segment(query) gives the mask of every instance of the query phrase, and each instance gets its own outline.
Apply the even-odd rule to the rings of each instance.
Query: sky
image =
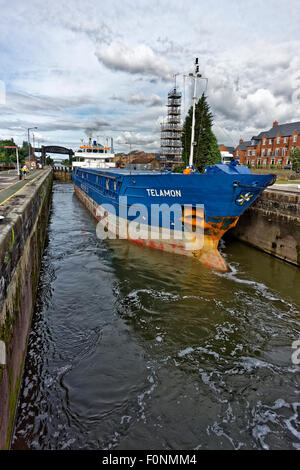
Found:
[[[167,115],[167,95],[176,82],[183,94],[182,113],[183,119],[191,103],[191,79],[182,77],[194,70],[194,58],[199,57],[199,66],[202,76],[208,79],[207,96],[214,118],[214,132],[220,144],[237,146],[240,138],[246,140],[271,126],[274,120],[284,123],[300,120],[300,15],[299,0],[205,0],[121,0],[53,0],[49,2],[38,0],[0,0],[0,138],[14,138],[18,144],[27,139],[27,128],[37,126],[34,131],[35,142],[45,145],[56,144],[77,149],[82,139],[92,137],[105,144],[107,137],[113,137],[116,152],[137,149],[149,152],[160,152],[160,124]],[[206,80],[201,80],[198,87],[198,97],[205,89]]]

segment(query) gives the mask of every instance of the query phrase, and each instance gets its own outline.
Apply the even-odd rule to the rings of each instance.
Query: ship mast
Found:
[[[195,147],[196,143],[194,140],[195,130],[195,111],[196,101],[197,95],[196,97],[197,83],[197,79],[202,77],[199,71],[198,58],[196,58],[195,61],[195,73],[189,73],[189,77],[192,77],[194,80],[194,84],[193,103],[192,124],[191,142],[190,153],[189,162],[189,166],[192,167],[193,165],[194,145]]]

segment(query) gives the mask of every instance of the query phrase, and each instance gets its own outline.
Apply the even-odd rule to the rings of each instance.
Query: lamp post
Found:
[[[31,128],[27,128],[28,134],[28,140],[29,156],[29,171],[31,167],[30,160],[31,155],[30,148],[30,140],[29,131],[33,129],[37,129],[37,127],[33,127]]]

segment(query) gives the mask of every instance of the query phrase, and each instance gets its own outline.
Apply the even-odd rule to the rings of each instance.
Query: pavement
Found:
[[[18,177],[17,172],[16,170],[10,170],[8,171],[1,171],[0,174],[0,192],[3,188],[4,189],[11,184],[18,181]]]
[[[13,171],[0,172],[0,206],[4,204],[7,201],[13,196],[29,182],[36,178],[36,177],[40,175],[43,170],[33,170],[24,180],[20,180],[17,174]]]
[[[300,193],[300,184],[298,183],[276,183],[278,184],[274,184],[268,189],[272,190],[273,189],[278,190],[291,192]]]

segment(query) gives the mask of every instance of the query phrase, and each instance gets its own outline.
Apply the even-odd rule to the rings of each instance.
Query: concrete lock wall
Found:
[[[57,180],[61,182],[71,182],[72,180],[72,173],[71,168],[65,168],[55,167],[55,165],[53,169],[54,171],[54,180]]]
[[[260,249],[279,258],[294,264],[300,267],[300,193],[291,193],[282,191],[266,190],[262,194],[257,200],[240,218],[235,228],[230,231],[231,235]]]
[[[35,297],[48,219],[52,185],[53,173],[50,168],[41,172],[41,176],[29,183],[5,204],[1,208],[1,214],[5,217],[0,226],[0,383],[0,449],[7,449],[10,445],[19,390],[26,352],[27,343]]]

